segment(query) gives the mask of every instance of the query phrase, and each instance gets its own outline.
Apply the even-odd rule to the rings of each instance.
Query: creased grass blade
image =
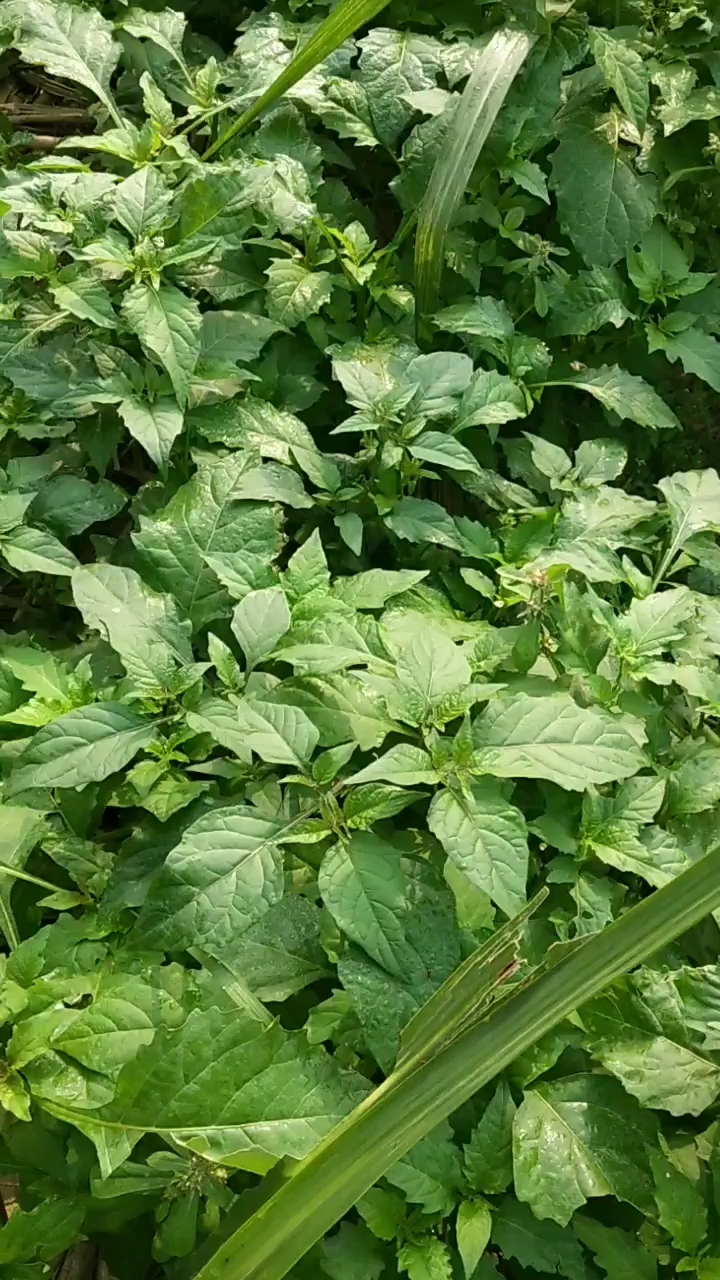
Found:
[[[444,259],[444,243],[451,222],[491,128],[511,86],[536,37],[523,31],[503,28],[496,31],[481,55],[476,68],[467,84],[450,126],[447,138],[434,168],[419,212],[415,256],[416,302],[419,335],[428,338],[428,318],[436,310]]]
[[[217,153],[233,138],[243,131],[281,98],[284,93],[329,56],[360,27],[369,21],[385,8],[390,0],[342,0],[285,69],[270,86],[217,140],[207,151],[204,158],[208,159]]]
[[[395,1072],[305,1159],[296,1165],[285,1183],[218,1248],[210,1260],[196,1273],[196,1280],[281,1280],[296,1263],[404,1153],[537,1040],[604,987],[694,925],[720,904],[720,851],[714,850],[666,887],[658,891],[522,989],[481,1022],[421,1066],[414,1060]]]

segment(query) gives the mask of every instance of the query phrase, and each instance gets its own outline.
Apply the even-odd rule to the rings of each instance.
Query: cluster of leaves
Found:
[[[717,840],[720,805],[720,480],[712,468],[652,474],[657,431],[681,446],[686,411],[672,364],[720,392],[720,291],[715,279],[720,34],[715,16],[693,0],[587,6],[394,3],[380,26],[340,46],[251,131],[220,148],[223,130],[269,86],[329,8],[303,0],[247,18],[230,54],[173,10],[2,0],[0,22],[6,49],[82,94],[97,127],[39,157],[16,134],[4,137],[0,203],[0,581],[7,628],[0,638],[0,844],[2,1172],[18,1203],[0,1234],[0,1277],[39,1280],[78,1237],[94,1239],[116,1280],[174,1274],[279,1160],[301,1158],[394,1068],[403,1028],[458,965],[543,886],[549,895],[528,924],[518,982],[555,944],[573,946],[694,863]],[[562,1277],[720,1276],[720,1137],[712,1109],[720,1093],[718,926],[713,919],[574,1016],[401,1160],[293,1275],[341,1280]],[[415,214],[467,80],[498,22],[519,22],[538,38],[494,126],[449,235],[432,351],[416,345],[411,240]]]

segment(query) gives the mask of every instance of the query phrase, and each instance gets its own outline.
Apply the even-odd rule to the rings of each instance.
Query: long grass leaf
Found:
[[[436,310],[444,260],[444,246],[448,230],[484,144],[506,96],[536,37],[520,30],[503,28],[496,31],[482,53],[475,70],[467,84],[452,120],[444,146],[434,168],[419,211],[415,257],[415,273],[418,332],[423,339],[429,338],[428,318]]]
[[[222,149],[229,141],[247,128],[282,97],[284,93],[328,57],[360,27],[372,19],[388,4],[390,0],[341,0],[341,2],[325,20],[311,38],[296,55],[288,66],[269,87],[217,140],[205,154],[205,159],[210,158]]]
[[[420,1066],[416,1058],[390,1076],[307,1157],[295,1166],[286,1181],[224,1242],[196,1274],[196,1280],[281,1280],[314,1243],[321,1238],[400,1157],[531,1045],[604,987],[704,918],[720,903],[720,853],[716,849],[669,885],[655,893],[513,995],[481,1022]]]

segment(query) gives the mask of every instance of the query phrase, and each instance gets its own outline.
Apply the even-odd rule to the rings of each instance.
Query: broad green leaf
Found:
[[[32,573],[70,578],[78,565],[75,555],[48,531],[29,526],[19,526],[0,538],[0,550],[11,567],[22,573]]]
[[[203,314],[201,358],[205,361],[234,364],[238,362],[249,363],[258,358],[264,345],[281,326],[263,316],[241,311],[211,310]],[[234,416],[241,423],[250,406],[235,402],[223,402],[199,411],[192,421],[198,424],[208,439],[220,440],[233,446],[260,447],[259,442],[239,436],[236,428],[234,438],[225,439],[218,431],[221,424],[232,422]],[[254,401],[255,410],[265,411],[268,416],[273,414],[273,407],[262,401]],[[215,424],[215,434],[210,434],[201,428],[209,423]],[[280,411],[274,410],[275,415],[282,418]],[[268,452],[265,456],[280,456]],[[288,461],[288,457],[280,457],[281,461]]]
[[[629,1232],[619,1227],[609,1226],[579,1214],[574,1221],[575,1234],[586,1246],[606,1273],[608,1280],[657,1280],[657,1262],[652,1253]]]
[[[244,487],[249,464],[245,455],[236,455],[231,459],[200,466],[193,479],[179,489],[164,509],[140,520],[140,531],[133,536],[143,577],[154,588],[172,595],[191,620],[195,629],[232,610],[229,597],[206,559],[214,554],[242,552],[272,562],[281,548],[279,515],[272,507],[248,500]]]
[[[246,698],[238,702],[237,709],[241,732],[246,748],[253,751],[268,763],[277,763],[303,768],[307,765],[318,742],[319,732],[308,716],[300,707],[272,701]]]
[[[628,41],[600,28],[591,28],[589,34],[592,55],[608,87],[614,90],[626,114],[641,136],[644,132],[649,106],[649,74],[641,56]]]
[[[220,952],[283,897],[283,858],[275,838],[287,824],[285,820],[269,818],[256,809],[241,805],[213,810],[189,826],[179,843],[170,853],[148,896],[132,936],[136,949],[174,950],[196,946]]]
[[[437,792],[432,801],[427,819],[429,828],[440,841],[449,857],[474,885],[486,893],[510,918],[525,905],[528,862],[527,830],[523,813],[505,799],[500,785],[488,779],[474,783],[468,790],[444,790]]]
[[[583,790],[588,786],[630,777],[646,764],[642,749],[645,736],[641,722],[625,716],[614,716],[599,708],[578,706],[566,693],[542,698],[519,694],[496,699],[475,723],[473,736],[477,751],[476,769],[502,777],[527,777],[544,778],[570,790]]]
[[[473,454],[454,437],[438,431],[424,431],[410,446],[410,451],[414,457],[434,464],[448,467],[455,470],[474,472],[481,475],[481,468]]]
[[[96,564],[75,569],[72,580],[73,596],[87,626],[100,631],[120,656],[128,675],[139,689],[151,690],[171,687],[179,667],[191,664],[193,660],[190,623],[182,618],[173,600],[148,588],[134,570],[107,564]]]
[[[148,165],[138,169],[114,188],[108,201],[114,217],[136,241],[155,234],[167,223],[169,210],[173,199],[173,194],[158,169]]]
[[[371,1233],[362,1225],[355,1225],[346,1222],[341,1224],[339,1231],[331,1237],[326,1238],[323,1242],[320,1263],[321,1271],[333,1280],[379,1280],[385,1265],[385,1252]]]
[[[171,8],[155,11],[148,11],[141,8],[132,8],[122,16],[119,25],[138,39],[148,39],[165,51],[174,60],[183,63],[182,47],[186,24],[183,14]]]
[[[167,466],[173,444],[183,429],[184,417],[183,412],[176,400],[171,396],[162,396],[151,403],[135,396],[124,400],[118,405],[118,412],[130,433],[144,448],[156,466],[162,469]]]
[[[402,786],[431,785],[438,780],[438,775],[433,768],[431,759],[427,752],[413,745],[402,743],[392,747],[382,756],[347,780],[351,784],[367,783],[373,781],[384,781]]]
[[[0,869],[22,870],[30,853],[43,834],[45,824],[42,817],[35,809],[2,804],[0,808]],[[12,875],[2,874],[0,878],[0,928],[10,949],[14,949],[21,942],[11,905],[11,895],[14,879]]]
[[[670,1233],[674,1246],[684,1253],[695,1255],[707,1232],[708,1218],[706,1206],[700,1189],[676,1167],[674,1163],[660,1152],[654,1152],[651,1157],[651,1165],[655,1181],[655,1195],[660,1223]]]
[[[497,340],[501,342],[511,338],[514,333],[514,322],[506,304],[503,300],[487,296],[481,296],[468,303],[460,303],[441,311],[434,316],[434,324],[443,331]]]
[[[91,276],[78,275],[74,271],[66,277],[61,275],[57,284],[51,285],[51,291],[55,301],[60,309],[82,320],[88,320],[101,328],[112,329],[117,328],[118,318],[113,307],[110,293],[101,282]]]
[[[349,828],[357,830],[369,830],[379,821],[390,818],[401,812],[416,800],[424,798],[422,793],[410,791],[403,787],[371,782],[357,787],[350,792],[343,807],[343,817]]]
[[[384,608],[389,599],[410,589],[428,576],[428,570],[394,570],[373,569],[350,576],[336,578],[331,591],[335,597],[356,609],[365,610],[378,610]]]
[[[123,316],[130,329],[136,334],[149,355],[157,357],[170,378],[179,404],[183,409],[186,405],[192,376],[200,350],[201,315],[196,301],[174,286],[163,284],[158,287],[148,283],[136,282],[124,295],[122,306]]]
[[[650,326],[648,332],[648,344],[651,351],[662,350],[669,361],[676,363],[679,359],[686,374],[693,374],[707,383],[716,392],[720,391],[720,342],[713,336],[694,326],[684,327],[678,331],[669,333],[657,326]]]
[[[330,576],[327,561],[319,531],[315,530],[290,558],[282,580],[284,589],[293,605],[308,596],[328,594],[330,586]]]
[[[273,260],[266,272],[268,278],[267,295],[268,312],[272,319],[289,328],[293,328],[319,311],[321,307],[330,301],[332,294],[332,278],[327,272],[310,270],[295,259],[282,258]]]
[[[31,517],[60,538],[76,536],[82,533],[90,526],[110,519],[121,511],[127,502],[127,495],[122,489],[108,481],[91,482],[79,476],[58,474],[46,481],[34,496],[32,503]]]
[[[252,669],[272,652],[280,638],[290,629],[291,617],[285,593],[279,586],[248,593],[235,608],[232,618],[232,630],[244,653],[248,671]]]
[[[288,464],[293,460],[291,450],[295,447],[312,450],[315,446],[312,435],[300,418],[269,403],[249,395],[244,397],[202,407],[192,412],[189,421],[206,440],[223,444],[234,449],[256,450],[262,456]],[[243,319],[243,312],[226,313],[235,317],[234,324]],[[209,312],[203,317],[205,325],[209,317],[220,313]],[[263,320],[263,317],[248,316],[249,321]],[[244,335],[241,340],[244,344],[248,340]]]
[[[656,209],[656,195],[653,180],[646,174],[639,176],[601,132],[576,123],[564,130],[561,142],[552,157],[552,184],[557,192],[559,216],[563,227],[588,266],[610,267],[624,257],[627,250],[638,242],[650,226]]]
[[[113,25],[96,10],[85,10],[62,0],[4,0],[0,13],[6,25],[17,29],[15,43],[23,58],[30,63],[44,67],[50,74],[81,85],[97,97],[119,127],[123,125],[110,91],[110,80],[118,61],[120,46],[113,39]]]
[[[319,885],[324,903],[341,929],[391,975],[402,978],[408,951],[403,920],[408,908],[408,883],[398,852],[375,835],[368,833],[356,833],[348,840],[340,840],[325,855],[319,874]]]
[[[540,1220],[534,1215],[529,1206],[512,1196],[507,1196],[493,1218],[491,1237],[493,1242],[502,1252],[505,1257],[517,1260],[521,1266],[568,1277],[572,1280],[590,1280],[590,1275],[578,1240],[570,1229],[564,1229],[548,1218]]]
[[[492,1221],[491,1208],[485,1200],[464,1200],[459,1207],[456,1222],[456,1239],[465,1274],[466,1280],[470,1280],[486,1248],[490,1237]]]
[[[416,307],[420,325],[427,324],[436,310],[444,259],[445,238],[484,144],[514,80],[533,44],[533,37],[524,31],[508,28],[495,31],[479,56],[450,125],[419,210],[415,255]]]
[[[464,1149],[464,1170],[469,1183],[473,1190],[489,1194],[496,1194],[506,1190],[512,1181],[513,1172],[512,1157],[512,1127],[516,1109],[509,1086],[503,1079],[498,1085],[494,1095],[474,1129]]]
[[[320,910],[306,898],[286,894],[283,899],[272,906],[252,925],[220,948],[205,944],[229,970],[240,978],[261,1001],[274,1003],[289,999],[292,995],[318,980],[328,976],[328,960],[320,944]]]
[[[34,788],[74,788],[101,781],[124,768],[155,737],[155,725],[120,703],[106,702],[94,704],[74,710],[41,728],[20,756],[6,785],[7,795]]]
[[[97,1132],[122,1130],[131,1148],[148,1130],[189,1151],[234,1168],[264,1172],[282,1156],[302,1157],[368,1092],[363,1077],[339,1069],[328,1054],[310,1048],[302,1033],[287,1032],[276,1022],[267,1026],[217,993],[218,1004],[193,1010],[179,1031],[159,1031],[151,1044],[121,1071],[113,1102],[92,1112],[92,1126]],[[88,1113],[57,1105],[52,1110],[62,1118],[81,1123]]]
[[[403,687],[403,696],[407,701],[407,712],[419,723],[432,718],[434,713],[440,709],[442,702],[470,684],[471,670],[468,662],[460,650],[439,628],[428,626],[425,630],[415,632],[408,643],[401,648],[396,661],[397,676]]]
[[[549,290],[550,306],[550,332],[552,336],[575,335],[584,336],[609,324],[620,329],[632,316],[626,295],[627,290],[618,271],[614,268],[593,267],[589,270],[579,272],[576,278],[556,282]]]
[[[428,1236],[424,1239],[402,1245],[398,1252],[398,1265],[401,1271],[407,1274],[409,1280],[452,1280],[452,1264],[450,1250],[444,1242],[432,1236]]]
[[[642,657],[660,653],[669,648],[672,643],[682,638],[689,623],[695,613],[695,602],[687,588],[680,587],[667,591],[655,593],[641,600],[635,599],[620,620],[622,629],[631,641],[636,655]]]
[[[516,1195],[530,1205],[536,1215],[566,1226],[575,1210],[591,1197],[612,1195],[637,1207],[642,1212],[653,1212],[653,1187],[646,1147],[652,1144],[657,1125],[653,1117],[623,1092],[617,1082],[602,1076],[586,1074],[538,1085],[527,1091],[515,1117],[513,1144]]]
[[[528,405],[522,389],[511,379],[493,370],[476,370],[469,386],[462,397],[453,429],[457,434],[474,426],[484,425],[491,428],[528,415]]]
[[[18,1280],[42,1274],[45,1268],[23,1270],[19,1264],[38,1257],[46,1264],[72,1245],[81,1229],[85,1214],[84,1207],[77,1199],[65,1198],[48,1198],[29,1211],[23,1211],[19,1206],[0,1231],[0,1264],[11,1266],[13,1274],[18,1276]]]
[[[360,71],[363,85],[367,88],[374,130],[377,136],[387,147],[393,146],[413,115],[413,107],[407,98],[408,94],[435,87],[438,74],[442,69],[442,46],[432,38],[409,31],[400,31],[378,27],[360,41],[361,52]]]
[[[694,534],[720,526],[720,480],[716,471],[710,468],[706,470],[679,472],[660,481],[658,485],[667,505],[672,529],[672,545],[665,559],[666,568],[674,556]]]
[[[665,1005],[669,993],[679,1004],[671,974],[666,979],[645,970],[638,979],[627,980],[587,1006],[582,1012],[588,1042],[596,1059],[623,1083],[624,1088],[645,1106],[665,1110],[674,1115],[699,1114],[714,1101],[720,1091],[720,1068],[702,1046],[704,1037],[692,1028],[684,1018],[681,1004],[677,1014]]]
[[[675,414],[646,381],[622,370],[618,365],[610,366],[605,365],[595,369],[586,369],[562,380],[559,385],[572,386],[590,394],[607,409],[624,419],[630,419],[641,426],[656,429],[678,428],[678,420]]]

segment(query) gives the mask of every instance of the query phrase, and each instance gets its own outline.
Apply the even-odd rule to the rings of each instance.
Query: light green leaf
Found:
[[[266,272],[268,278],[267,295],[268,313],[272,319],[291,329],[316,313],[332,298],[332,277],[325,271],[312,271],[294,259],[282,258],[273,260]]]
[[[192,946],[207,948],[219,953],[283,897],[283,857],[275,839],[287,824],[286,820],[270,818],[248,805],[214,809],[188,827],[179,843],[169,854],[162,870],[152,886],[132,935],[133,944],[143,951],[185,949]]]
[[[338,1232],[323,1241],[320,1259],[320,1265],[322,1272],[333,1280],[378,1280],[385,1266],[385,1252],[365,1226],[342,1222]]]
[[[408,882],[398,852],[374,834],[357,832],[348,840],[340,840],[326,853],[320,869],[318,881],[324,903],[341,929],[383,968],[396,977],[402,978],[407,961],[408,947],[402,918],[408,909]]]
[[[200,351],[200,336],[202,321],[198,305],[195,300],[174,286],[164,284],[157,287],[148,283],[136,282],[125,294],[122,305],[123,316],[130,329],[135,333],[150,356],[156,356],[169,376],[179,404],[185,408],[192,376]]]
[[[435,39],[409,31],[399,31],[378,26],[361,40],[360,76],[368,94],[375,134],[387,147],[392,147],[414,114],[414,110],[407,98],[407,94],[435,87],[438,74],[442,69],[442,47]]]
[[[645,734],[640,722],[626,716],[613,716],[598,707],[579,707],[567,693],[542,698],[520,694],[496,699],[474,726],[474,740],[477,750],[477,769],[501,777],[541,777],[570,790],[584,790],[587,786],[627,778],[640,770],[646,762],[642,750]]]
[[[108,203],[114,217],[136,241],[156,233],[167,223],[169,210],[173,200],[173,194],[158,168],[147,165],[138,169],[113,189],[108,199]]]
[[[410,744],[401,743],[390,748],[388,752],[347,780],[348,783],[356,784],[374,781],[384,781],[403,786],[414,786],[420,784],[433,785],[438,779],[429,755],[423,750]]]
[[[668,333],[656,326],[652,326],[648,333],[650,351],[661,349],[670,362],[681,361],[684,371],[700,378],[716,391],[720,393],[720,343],[716,338],[693,325],[674,333]]]
[[[236,454],[232,458],[200,466],[192,480],[177,491],[166,507],[151,516],[140,518],[140,531],[133,535],[143,578],[154,588],[172,595],[197,629],[217,617],[232,612],[229,596],[209,564],[207,557],[235,553],[271,564],[282,546],[279,514],[271,507],[246,500],[245,479],[250,464],[244,454]]]
[[[701,1190],[664,1155],[658,1151],[651,1154],[651,1165],[655,1181],[655,1195],[660,1223],[671,1236],[674,1246],[686,1254],[695,1255],[707,1232],[707,1211]]]
[[[61,274],[58,283],[51,286],[51,291],[56,303],[61,310],[82,320],[88,320],[101,328],[110,329],[117,327],[118,319],[113,307],[110,294],[103,284],[91,275],[79,275],[72,269],[67,275]]]
[[[0,869],[22,870],[29,855],[45,830],[44,818],[36,811],[30,808],[1,804],[0,809]],[[2,874],[0,878],[0,928],[11,951],[19,945],[20,937],[11,905],[11,894],[14,882],[13,875]]]
[[[451,1254],[447,1245],[435,1237],[428,1236],[424,1239],[414,1242],[404,1244],[398,1251],[398,1266],[401,1271],[406,1273],[409,1280],[451,1280],[452,1276]]]
[[[522,389],[508,377],[493,370],[480,370],[475,371],[470,385],[465,392],[458,408],[457,416],[453,424],[453,429],[457,434],[474,426],[484,425],[492,427],[527,416],[528,406]]]
[[[493,1219],[491,1239],[505,1257],[515,1259],[523,1266],[553,1274],[557,1273],[575,1280],[591,1280],[581,1246],[571,1230],[562,1228],[549,1219],[538,1220],[527,1205],[511,1195],[505,1198]]]
[[[171,687],[178,668],[193,663],[190,622],[182,619],[173,598],[150,590],[134,570],[108,564],[96,564],[77,568],[72,578],[73,596],[87,626],[100,631],[120,656],[128,675],[140,689],[149,690]]]
[[[467,790],[441,790],[434,796],[427,818],[429,828],[440,841],[449,857],[477,888],[486,893],[510,918],[525,905],[528,862],[527,828],[522,813],[505,799],[500,786],[491,780],[480,780]]]
[[[470,1280],[487,1246],[491,1232],[492,1218],[490,1206],[483,1200],[464,1200],[458,1208],[456,1223],[456,1239],[465,1274],[466,1280]]]
[[[394,570],[372,569],[351,576],[336,578],[332,587],[332,595],[358,610],[378,610],[384,608],[388,600],[409,590],[428,576],[428,570]]]
[[[254,698],[240,700],[237,710],[241,732],[246,748],[255,751],[265,762],[291,765],[297,768],[306,766],[319,740],[318,730],[303,710],[299,707],[280,702],[264,701]]]
[[[603,1076],[586,1074],[538,1085],[527,1091],[515,1117],[513,1145],[516,1195],[529,1204],[536,1216],[567,1225],[574,1211],[591,1197],[612,1195],[637,1207],[642,1213],[652,1213],[654,1206],[653,1187],[646,1146],[651,1144],[657,1127],[654,1118],[623,1092],[617,1082]]]
[[[647,382],[622,370],[618,365],[610,366],[606,365],[596,369],[587,369],[562,380],[558,385],[573,386],[590,394],[607,409],[624,419],[628,418],[642,426],[657,429],[676,429],[680,423],[673,412]]]
[[[183,14],[171,8],[158,11],[148,11],[141,8],[131,8],[127,13],[122,15],[119,25],[138,39],[148,39],[166,52],[173,60],[183,64],[182,46],[186,25],[186,21]]]
[[[481,473],[480,465],[471,452],[452,436],[438,431],[424,431],[410,446],[410,452],[415,457],[434,464],[448,467],[455,470]]]
[[[505,301],[488,296],[481,296],[468,303],[460,303],[441,311],[434,316],[434,325],[444,331],[459,334],[503,341],[510,339],[514,333],[514,323]]]
[[[230,625],[244,653],[248,670],[252,669],[273,651],[279,639],[290,629],[291,617],[285,593],[279,586],[248,593],[235,608]]]
[[[120,46],[113,39],[113,25],[95,9],[87,10],[61,0],[5,0],[0,11],[4,22],[18,31],[14,42],[25,60],[43,67],[51,74],[84,86],[103,103],[118,127],[123,125],[110,91],[110,80],[118,61]]]
[[[408,713],[419,722],[431,719],[434,713],[440,709],[442,701],[470,684],[471,670],[467,660],[461,651],[443,631],[429,624],[425,629],[415,631],[408,644],[404,644],[397,656],[396,665],[398,678],[404,688]]]
[[[274,1003],[284,1001],[310,984],[328,976],[328,960],[320,944],[320,909],[306,898],[287,894],[283,899],[270,908],[250,927],[217,950],[217,958],[246,984],[259,1000]],[[215,952],[212,944],[208,949]]]
[[[0,538],[0,550],[7,561],[13,568],[23,573],[49,574],[54,576],[69,577],[78,566],[78,562],[74,554],[46,530],[27,526],[20,526]]]
[[[155,735],[155,725],[120,703],[106,702],[93,704],[70,712],[40,729],[18,759],[6,787],[8,795],[33,788],[80,787],[90,782],[99,782],[124,768],[136,754],[150,743]]]
[[[151,403],[136,397],[123,400],[118,406],[118,412],[131,435],[141,444],[157,467],[162,469],[167,466],[173,444],[183,429],[184,415],[176,400],[170,396],[163,396]]]
[[[665,499],[670,517],[672,532],[672,543],[664,561],[666,568],[677,553],[694,534],[710,529],[720,528],[720,479],[714,468],[704,470],[679,472],[660,481],[657,486]]]
[[[559,146],[552,156],[553,184],[557,192],[559,216],[564,229],[589,266],[611,267],[625,256],[626,250],[636,244],[650,227],[656,209],[656,194],[653,180],[647,175],[638,176],[629,163],[622,159],[618,147],[611,144],[602,133],[584,125],[573,125],[565,129]]]
[[[648,70],[640,55],[627,41],[601,28],[591,28],[589,34],[592,55],[608,87],[614,90],[626,114],[641,136],[644,132],[649,108],[649,77]]]

